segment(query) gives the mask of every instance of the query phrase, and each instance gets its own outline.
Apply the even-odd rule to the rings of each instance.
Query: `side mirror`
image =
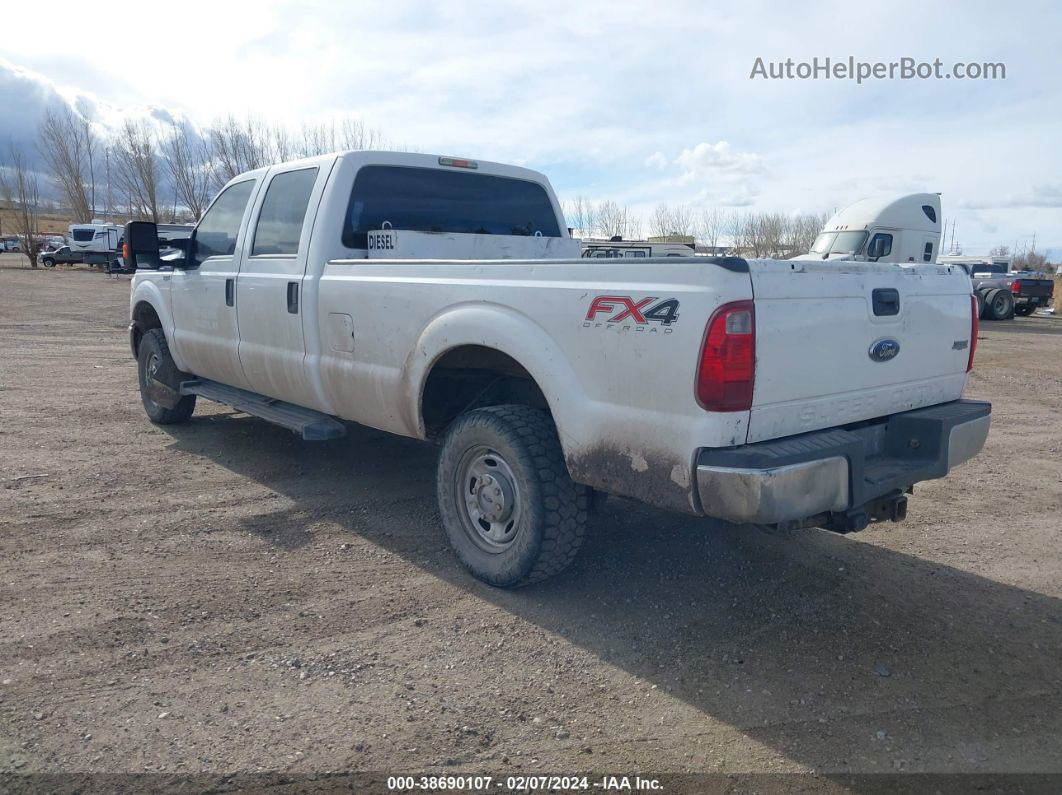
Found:
[[[883,237],[875,237],[871,242],[867,253],[868,259],[876,260],[884,255],[885,247],[885,241]]]
[[[154,222],[133,221],[126,224],[124,229],[122,255],[126,268],[131,270],[142,269],[156,269],[160,266],[159,247],[157,226]]]

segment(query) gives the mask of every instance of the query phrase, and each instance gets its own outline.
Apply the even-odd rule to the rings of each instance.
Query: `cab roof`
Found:
[[[901,196],[877,197],[865,198],[855,202],[836,213],[824,226],[824,232],[867,229],[871,226],[891,228],[909,229],[928,232],[939,232],[941,227],[940,196],[934,193],[916,193]]]

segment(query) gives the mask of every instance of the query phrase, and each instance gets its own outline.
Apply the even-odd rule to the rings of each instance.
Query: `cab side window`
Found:
[[[875,233],[871,239],[867,249],[868,253],[878,257],[886,257],[890,255],[893,242],[893,238],[892,234],[884,233]]]
[[[251,255],[294,255],[298,253],[301,234],[309,200],[318,172],[317,167],[276,174],[270,182],[257,221]]]
[[[221,193],[201,220],[195,231],[195,241],[193,265],[198,265],[208,258],[214,256],[230,256],[234,254],[238,235],[244,213],[254,185],[254,179],[231,185]]]

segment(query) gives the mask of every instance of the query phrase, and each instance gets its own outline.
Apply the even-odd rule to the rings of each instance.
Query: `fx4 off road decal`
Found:
[[[591,302],[583,324],[584,328],[599,327],[655,333],[671,333],[678,318],[679,300],[674,298],[660,300],[656,297],[646,297],[637,300],[630,296],[600,295],[593,298]]]

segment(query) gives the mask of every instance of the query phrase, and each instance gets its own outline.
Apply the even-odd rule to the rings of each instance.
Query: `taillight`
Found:
[[[1020,294],[1021,290],[1021,285],[1020,280],[1014,280],[1011,284],[1010,289],[1012,293],[1016,295]]]
[[[755,366],[755,318],[753,301],[737,301],[721,305],[708,320],[696,381],[696,396],[701,406],[710,411],[741,411],[750,409],[753,397]]]
[[[123,243],[122,250],[122,257],[124,261],[129,261],[129,243]]]
[[[971,295],[971,336],[969,346],[969,350],[968,365],[965,371],[970,372],[972,369],[979,331],[979,316],[977,299],[975,295]]]

